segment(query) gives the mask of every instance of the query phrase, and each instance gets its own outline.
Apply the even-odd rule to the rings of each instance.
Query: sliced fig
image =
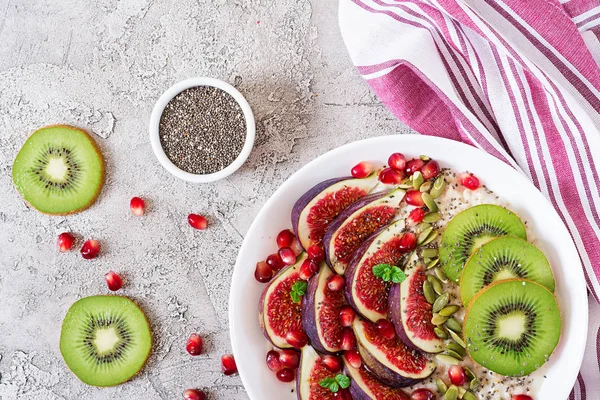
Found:
[[[296,263],[282,269],[268,284],[264,289],[259,302],[259,321],[264,335],[275,346],[281,348],[290,348],[291,346],[286,342],[285,337],[289,330],[302,331],[301,303],[294,302],[290,294],[293,284],[300,280],[299,274],[301,265],[307,256],[305,252],[297,257]]]
[[[297,371],[296,384],[297,400],[332,400],[336,398],[334,393],[327,388],[322,387],[318,384],[325,378],[334,378],[336,374],[328,370],[323,363],[321,358],[317,352],[311,346],[307,345],[302,350],[300,366]]]
[[[376,193],[367,196],[354,203],[340,214],[328,228],[323,241],[326,253],[326,259],[329,265],[339,274],[344,274],[345,269],[360,246],[374,233],[391,222],[397,213],[405,192],[399,189]]]
[[[358,368],[354,368],[344,357],[345,372],[351,379],[350,393],[353,400],[410,400],[410,396],[402,390],[398,388],[393,388],[384,384],[372,374],[362,365]]]
[[[372,270],[375,265],[382,264],[398,265],[406,254],[405,250],[401,246],[402,231],[405,226],[404,219],[393,223],[381,229],[366,240],[356,252],[345,273],[346,277],[346,296],[349,303],[360,315],[373,322],[388,316],[388,294],[391,284],[375,277]]]
[[[302,302],[302,323],[313,347],[318,351],[324,353],[333,353],[341,351],[340,345],[341,339],[342,327],[340,321],[340,311],[342,307],[346,303],[343,290],[333,291],[329,289],[328,284],[329,279],[336,275],[324,262],[322,264],[320,272],[309,280],[308,287]]]
[[[407,278],[401,283],[392,285],[389,295],[389,310],[388,315],[394,326],[397,334],[402,341],[409,346],[430,353],[440,353],[443,349],[443,342],[435,335],[434,326],[431,322],[433,313],[431,304],[428,303],[423,292],[423,284],[426,280],[426,267],[419,260],[415,253],[410,259],[405,268]]]
[[[362,318],[356,318],[353,324],[353,328],[356,336],[358,349],[364,364],[370,372],[385,384],[394,387],[406,387],[426,378],[434,372],[436,365],[425,354],[406,345],[397,336],[389,340],[380,334],[376,325]]]
[[[292,224],[294,231],[302,246],[306,249],[313,244],[320,245],[329,225],[346,208],[359,199],[367,195],[370,190],[377,184],[377,174],[373,173],[366,178],[358,179],[350,177],[336,178],[324,181],[313,187],[297,200],[292,210]]]

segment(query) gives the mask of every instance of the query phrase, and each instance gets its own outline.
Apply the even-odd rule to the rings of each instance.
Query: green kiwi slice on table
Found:
[[[36,130],[27,140],[19,152],[14,162],[12,173],[15,186],[26,201],[40,212],[53,215],[66,215],[88,208],[97,198],[103,185],[104,177],[104,163],[100,152],[90,136],[84,131],[74,127],[65,125],[53,125]]]
[[[561,317],[555,297],[548,289],[535,282],[519,279],[513,279],[494,283],[483,290],[471,301],[466,315],[463,330],[467,347],[472,358],[485,368],[506,376],[524,376],[538,369],[549,359],[559,340],[561,332]]]
[[[63,322],[60,340],[60,350],[67,365],[76,376],[86,384],[100,387],[113,386],[126,382],[138,373],[145,363],[151,351],[152,340],[149,326],[143,311],[130,299],[118,296],[91,296],[79,300],[70,307]]]
[[[495,238],[503,236],[514,236],[526,240],[526,233],[525,226],[516,214],[505,208],[490,204],[482,204],[466,209],[452,218],[442,236],[439,254],[441,264],[447,276],[457,283],[461,275],[464,263],[473,252],[484,244]]]
[[[460,288],[461,298],[464,304],[468,305],[472,298],[483,288],[496,281],[517,278],[527,279],[540,284],[553,293],[555,288],[555,280],[549,263],[543,252],[533,245],[523,239],[505,236],[495,239],[483,245],[470,256],[465,264],[460,281]]]

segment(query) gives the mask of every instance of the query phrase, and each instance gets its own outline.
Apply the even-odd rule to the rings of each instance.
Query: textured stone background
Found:
[[[221,376],[219,355],[231,351],[228,335],[227,299],[235,255],[253,218],[273,191],[294,171],[317,156],[340,145],[365,137],[409,132],[372,95],[351,64],[338,31],[337,1],[331,0],[62,0],[0,0],[0,399],[178,399],[186,387],[206,388],[212,399],[247,399],[239,378]],[[258,125],[256,145],[247,163],[232,177],[214,184],[188,184],[167,174],[153,157],[146,128],[153,103],[165,89],[179,80],[202,75],[217,77],[235,84],[252,105]],[[154,351],[145,370],[131,382],[115,388],[99,389],[83,385],[66,369],[58,349],[61,320],[71,303],[83,296],[107,293],[102,275],[111,268],[128,278],[122,294],[133,297],[149,315],[155,335]],[[70,217],[47,217],[28,207],[11,185],[11,164],[26,136],[38,127],[54,123],[71,123],[93,131],[107,161],[107,182],[97,204],[87,211]],[[57,233],[69,230],[101,241],[102,256],[92,261],[83,260],[77,252],[58,254],[55,243]],[[192,359],[183,348],[188,334],[198,330],[206,339],[206,354]],[[203,232],[193,231],[185,222],[189,211],[208,215],[211,228]],[[150,207],[143,218],[132,217],[127,204],[133,195],[143,196]]]

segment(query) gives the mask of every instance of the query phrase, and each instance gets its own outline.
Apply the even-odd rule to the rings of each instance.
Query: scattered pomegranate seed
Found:
[[[464,172],[459,174],[458,175],[458,179],[461,185],[468,189],[473,190],[474,190],[480,187],[480,183],[479,179],[472,174],[468,173],[469,172]]]
[[[327,284],[329,290],[336,292],[344,289],[345,285],[345,281],[344,277],[341,276],[336,274],[330,278]]]
[[[464,371],[461,366],[457,365],[452,365],[448,370],[448,375],[452,384],[457,386],[461,386],[465,383],[466,379],[466,377]]]
[[[414,190],[410,189],[412,190],[407,191],[405,196],[405,200],[407,204],[412,205],[419,207],[420,207],[424,206],[424,202],[422,198],[422,193],[418,190]]]
[[[412,159],[407,162],[406,165],[405,171],[407,175],[411,175],[415,172],[420,171],[423,166],[424,166],[425,162],[419,158],[415,159]]]
[[[416,248],[417,244],[417,238],[415,234],[411,232],[406,232],[402,237],[399,244],[400,249],[406,252],[410,251]]]
[[[223,374],[228,376],[237,373],[237,366],[234,359],[233,355],[229,354],[226,354],[221,357],[221,367]]]
[[[420,388],[412,392],[410,399],[413,400],[434,400],[435,398],[434,394],[428,389],[424,388]]]
[[[395,184],[399,184],[404,178],[404,174],[400,171],[387,167],[382,170],[379,175],[379,179],[382,183],[391,185]]]
[[[110,291],[117,291],[122,288],[123,284],[122,278],[116,273],[112,271],[108,271],[105,275],[105,279],[108,287]]]
[[[272,350],[267,353],[266,358],[266,363],[268,367],[271,371],[276,372],[281,371],[282,367],[280,360],[280,356],[279,352],[275,350]]]
[[[404,155],[400,153],[392,153],[388,159],[388,166],[392,168],[399,171],[404,171],[404,170],[406,166],[406,160]]]
[[[309,258],[318,263],[322,262],[325,258],[325,254],[324,250],[321,246],[317,245],[311,245],[307,250],[308,256]]]
[[[352,398],[351,394],[348,389],[340,389],[335,393],[333,393],[333,399],[340,400],[352,400]]]
[[[518,395],[513,395],[511,396],[511,400],[534,400],[533,397],[530,396],[525,394],[516,394]]]
[[[207,225],[207,221],[205,217],[197,214],[188,214],[188,221],[189,225],[196,229],[201,230],[202,230],[206,229]]]
[[[335,373],[336,372],[341,371],[343,364],[342,360],[337,356],[331,355],[326,355],[321,358],[322,364],[330,371]]]
[[[300,241],[295,238],[290,246],[290,247],[296,256],[300,255],[304,250],[300,242]]]
[[[145,204],[144,200],[139,197],[133,197],[130,201],[130,208],[132,213],[137,216],[141,216],[144,214],[145,208]]]
[[[196,333],[194,333],[190,335],[186,344],[186,350],[189,354],[193,356],[197,356],[201,354],[202,353],[203,345],[203,341],[201,337]]]
[[[294,370],[288,368],[284,368],[276,373],[276,376],[279,381],[287,383],[294,381],[295,377],[295,373]]]
[[[345,305],[340,308],[340,322],[342,326],[346,327],[350,327],[353,323],[356,316],[356,312],[355,311],[352,307],[348,305]]]
[[[283,367],[289,368],[291,369],[295,369],[299,367],[300,359],[300,355],[298,351],[287,349],[281,351],[279,359]]]
[[[387,339],[393,339],[396,335],[395,329],[392,323],[388,320],[384,318],[377,320],[376,324],[380,334]]]
[[[275,253],[268,256],[265,262],[275,273],[284,267],[284,264],[279,254]]]
[[[343,350],[349,350],[353,349],[356,345],[356,339],[353,330],[349,327],[345,327],[344,329],[343,327],[341,338],[342,336],[340,347]]]
[[[254,273],[255,279],[259,282],[264,283],[268,282],[272,279],[273,275],[273,270],[266,262],[262,261],[261,261],[256,264],[255,275]]]
[[[440,168],[438,162],[433,160],[429,160],[421,169],[421,172],[423,176],[424,179],[427,180],[434,178],[438,176],[440,172]]]
[[[356,165],[351,169],[351,173],[354,178],[364,178],[370,175],[373,170],[373,168],[372,164],[366,161],[362,161]]]
[[[279,256],[285,265],[291,265],[295,263],[297,258],[296,255],[293,250],[289,247],[286,247],[279,249],[279,253],[278,251]]]
[[[353,367],[356,368],[360,368],[362,364],[362,360],[358,350],[354,349],[352,349],[345,352],[344,356],[349,364]]]
[[[74,243],[75,239],[73,235],[68,232],[64,232],[58,235],[57,243],[60,252],[64,252],[69,251],[72,247]]]
[[[306,259],[302,264],[300,269],[299,274],[300,279],[307,280],[315,274],[319,267],[315,262],[309,259]]]
[[[100,248],[99,242],[96,240],[88,240],[86,241],[85,241],[80,251],[81,254],[84,259],[92,259],[98,256],[98,255]]]
[[[276,241],[279,248],[286,247],[290,247],[290,246],[295,238],[295,236],[289,229],[285,229],[280,232],[277,236]]]
[[[206,394],[203,392],[199,390],[195,389],[188,389],[184,391],[183,396],[184,400],[206,400]]]
[[[308,338],[306,334],[302,331],[289,331],[286,335],[286,342],[290,345],[295,348],[300,349],[307,345],[308,341]]]
[[[407,222],[412,225],[415,225],[421,223],[426,213],[425,212],[422,208],[415,208],[409,213]]]

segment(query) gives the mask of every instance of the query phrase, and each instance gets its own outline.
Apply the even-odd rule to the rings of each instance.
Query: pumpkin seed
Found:
[[[420,155],[419,157],[421,160],[426,162],[430,160],[430,157],[429,157],[425,155]]]
[[[472,371],[467,367],[463,367],[463,369],[467,378],[467,380],[472,381],[470,380],[476,379],[476,377]]]
[[[466,391],[463,396],[463,400],[478,400],[478,397],[472,393],[468,391]]]
[[[435,199],[439,197],[442,193],[445,187],[445,180],[444,178],[441,174],[434,182],[432,187],[429,193],[432,198]]]
[[[458,398],[461,399],[462,399],[464,395],[466,392],[467,391],[463,388],[461,387],[456,388],[458,389]]]
[[[434,303],[436,299],[436,295],[434,289],[430,281],[425,281],[423,284],[423,292],[426,299],[430,304]]]
[[[446,321],[446,326],[451,330],[457,333],[462,333],[462,328],[460,324],[453,318],[451,318]]]
[[[466,348],[467,347],[465,343],[461,337],[455,332],[451,330],[448,331],[452,339],[458,343],[458,344],[464,348]]]
[[[464,357],[466,355],[466,351],[463,347],[456,343],[449,343],[447,346],[448,349],[453,351],[461,355],[461,357]]]
[[[399,183],[401,184],[397,185],[398,188],[406,190],[407,189],[411,189],[413,188],[412,184],[406,183]]]
[[[444,381],[438,378],[436,381],[436,385],[439,391],[442,395],[445,394],[448,389],[448,388]]]
[[[437,212],[430,212],[426,214],[423,219],[423,222],[432,223],[439,221],[441,219],[441,215]]]
[[[441,310],[439,311],[440,315],[447,316],[451,316],[457,312],[459,309],[460,311],[460,306],[456,305],[448,305]]]
[[[440,279],[443,283],[447,283],[448,281],[448,279],[446,275],[441,268],[437,267],[434,270],[435,273],[439,280]]]
[[[454,388],[448,389],[444,395],[444,400],[457,400],[458,396],[458,391],[455,386]]]
[[[445,294],[440,295],[433,304],[432,311],[435,313],[439,312],[442,309],[448,304],[449,300],[449,294],[447,293],[443,293]]]
[[[439,295],[443,294],[443,287],[442,283],[436,276],[432,275],[427,275],[427,280],[431,282],[432,285],[435,292]]]
[[[469,386],[470,389],[473,390],[478,390],[481,385],[480,381],[476,378],[472,380],[471,379]]]
[[[426,258],[422,258],[424,259],[422,260],[424,264],[429,264],[427,263],[431,262],[431,258],[430,258],[424,257]]]
[[[435,326],[434,328],[434,332],[438,338],[443,339],[447,339],[448,337],[448,335],[445,330],[441,327]]]
[[[418,227],[418,232],[420,233],[430,228],[431,226],[431,224],[423,222]]]
[[[462,361],[463,359],[463,357],[459,354],[453,350],[448,350],[445,352],[449,354],[448,355],[453,357],[457,359],[458,360]]]
[[[419,191],[423,193],[423,192],[427,192],[431,189],[432,185],[433,185],[431,181],[426,181],[420,186]]]
[[[418,245],[422,245],[428,238],[431,233],[432,233],[433,229],[434,228],[430,227],[425,230],[418,236],[417,243]]]
[[[422,193],[422,198],[424,202],[428,209],[432,212],[436,212],[438,211],[438,207],[433,197],[428,193]]]
[[[459,364],[459,360],[446,354],[438,354],[437,356],[436,354],[436,359],[441,362],[446,364],[453,365],[457,365]]]
[[[439,314],[435,313],[434,313],[432,317],[431,322],[434,325],[440,325],[446,322],[448,318],[449,317],[440,316]]]
[[[420,171],[418,171],[414,173],[412,179],[413,184],[413,188],[416,190],[419,190],[421,185],[424,183],[424,178]]]
[[[431,262],[427,264],[426,269],[430,269],[436,266],[439,262],[439,258],[437,258],[431,261]]]
[[[425,257],[430,258],[434,258],[438,256],[439,254],[439,250],[435,248],[426,248],[422,250],[422,256]]]
[[[421,245],[426,245],[430,243],[438,236],[438,232],[434,230],[427,238],[426,240],[421,243]]]

